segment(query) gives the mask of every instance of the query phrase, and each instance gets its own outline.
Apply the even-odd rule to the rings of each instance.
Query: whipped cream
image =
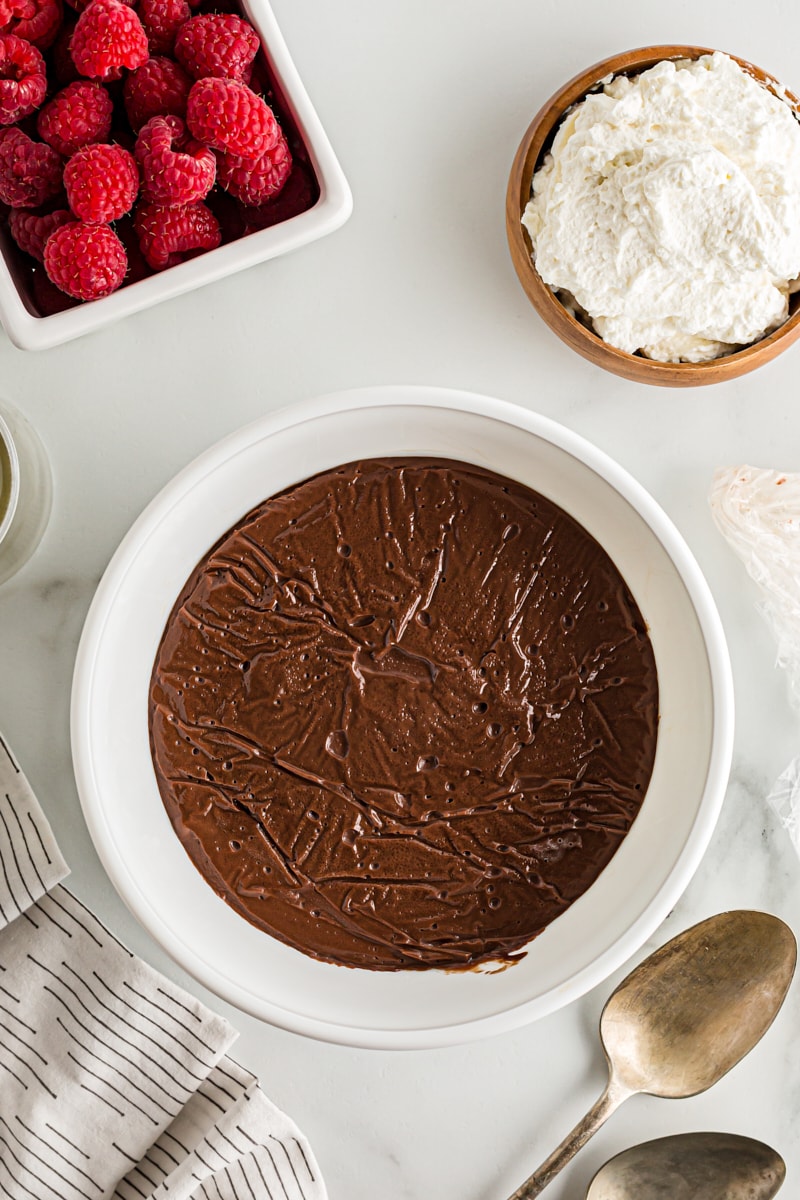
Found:
[[[616,77],[574,107],[561,123],[549,155],[533,180],[532,197],[522,218],[533,242],[535,267],[543,280],[586,314],[601,337],[615,347],[662,361],[705,361],[757,340],[787,319],[788,298],[800,275],[800,125],[789,107],[720,52],[694,60],[663,61],[634,78]]]

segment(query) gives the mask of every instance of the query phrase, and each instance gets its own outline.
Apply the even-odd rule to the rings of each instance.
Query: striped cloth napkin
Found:
[[[0,737],[0,1198],[15,1200],[291,1200],[325,1200],[326,1191],[310,1147],[293,1123],[264,1096],[255,1077],[226,1055],[237,1034],[230,1024],[134,956],[60,882],[69,873],[44,815],[14,757]]]

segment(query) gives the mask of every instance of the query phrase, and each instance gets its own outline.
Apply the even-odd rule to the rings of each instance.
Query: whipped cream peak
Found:
[[[664,61],[635,77],[618,76],[575,106],[561,123],[549,155],[534,177],[532,195],[522,219],[532,238],[535,266],[545,283],[575,302],[605,341],[629,353],[641,352],[660,361],[705,361],[760,338],[787,319],[789,296],[800,274],[800,126],[791,108],[721,52],[694,60]]]

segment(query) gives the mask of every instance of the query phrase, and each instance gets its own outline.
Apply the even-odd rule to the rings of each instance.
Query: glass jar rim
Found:
[[[0,495],[5,489],[5,482],[2,477],[7,469],[9,476],[9,483],[7,504],[4,512],[0,510],[0,544],[10,529],[18,505],[20,486],[20,464],[17,450],[11,430],[0,410]]]

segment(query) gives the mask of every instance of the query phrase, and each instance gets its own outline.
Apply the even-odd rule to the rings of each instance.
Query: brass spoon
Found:
[[[514,1192],[510,1200],[533,1200],[625,1099],[639,1092],[672,1099],[693,1096],[711,1087],[752,1049],[770,1026],[785,997],[796,965],[797,945],[791,930],[780,920],[763,912],[742,910],[719,914],[683,932],[644,960],[615,990],[601,1014],[600,1035],[609,1068],[609,1082],[602,1096],[550,1157]]]
[[[736,1135],[721,1133],[689,1133],[646,1142],[623,1152],[605,1164],[595,1176],[586,1194],[586,1200],[773,1200],[785,1178],[785,1165],[780,1155],[762,1142]]]

